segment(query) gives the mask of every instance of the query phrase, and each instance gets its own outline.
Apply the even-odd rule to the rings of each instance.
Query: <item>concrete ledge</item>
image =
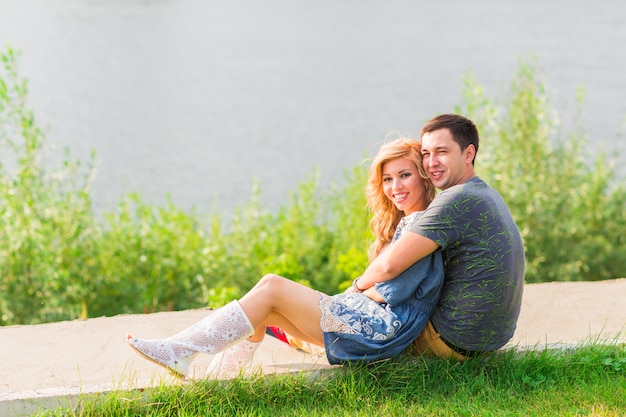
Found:
[[[143,389],[163,384],[182,384],[163,369],[141,358],[125,345],[124,336],[129,333],[148,338],[169,336],[188,326],[211,312],[205,309],[176,312],[119,316],[25,326],[0,327],[0,416],[29,415],[40,409],[71,405],[80,396],[123,390]],[[592,340],[626,340],[626,308],[626,279],[596,282],[527,284],[517,331],[508,346],[532,347],[553,344],[575,344]],[[259,349],[253,364],[267,374],[332,368],[324,356],[307,354],[294,349],[275,339],[268,337]],[[201,355],[194,362],[194,377],[201,378],[211,359],[211,355]]]

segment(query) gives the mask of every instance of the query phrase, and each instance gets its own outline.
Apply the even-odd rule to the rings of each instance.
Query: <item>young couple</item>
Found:
[[[474,163],[479,144],[478,132],[473,122],[459,115],[443,114],[424,124],[420,134],[421,140],[400,139],[383,144],[370,167],[366,196],[373,215],[371,226],[376,239],[370,251],[370,265],[345,293],[330,296],[277,275],[267,274],[240,300],[231,302],[185,330],[166,339],[146,340],[128,335],[126,340],[139,354],[181,377],[185,377],[196,353],[216,354],[206,375],[233,371],[249,362],[265,335],[267,326],[277,326],[293,337],[324,348],[330,364],[358,361],[369,362],[394,357],[410,348],[414,352],[459,360],[501,348],[510,340],[514,333],[521,306],[525,265],[523,242],[508,208],[499,194],[475,175]],[[441,190],[435,197],[435,187]]]

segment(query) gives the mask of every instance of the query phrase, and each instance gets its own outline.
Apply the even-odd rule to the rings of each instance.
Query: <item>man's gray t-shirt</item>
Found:
[[[431,319],[433,325],[443,339],[457,347],[471,351],[491,351],[499,349],[512,338],[520,311],[525,270],[525,260],[523,243],[519,231],[509,210],[499,193],[476,176],[463,183],[449,188],[439,194],[420,218],[409,230],[431,239],[441,246],[445,269],[443,292]]]

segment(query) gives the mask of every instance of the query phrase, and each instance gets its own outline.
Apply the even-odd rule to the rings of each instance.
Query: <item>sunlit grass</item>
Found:
[[[626,416],[626,351],[623,343],[606,344],[592,343],[565,350],[536,348],[524,351],[507,351],[461,364],[438,359],[409,357],[367,366],[349,366],[319,373],[307,372],[265,376],[241,377],[225,382],[209,380],[173,387],[162,386],[143,391],[114,392],[95,399],[84,398],[74,409],[49,410],[40,414],[51,416],[344,416]]]

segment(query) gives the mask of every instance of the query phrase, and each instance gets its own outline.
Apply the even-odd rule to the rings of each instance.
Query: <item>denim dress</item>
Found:
[[[348,362],[370,362],[394,357],[405,351],[425,327],[439,299],[443,283],[444,271],[441,253],[437,250],[414,264],[395,278],[375,285],[376,289],[387,302],[379,303],[360,293],[344,293],[331,296],[324,295],[320,301],[322,316],[320,322],[323,333],[327,358],[331,364],[340,364]],[[391,244],[415,221],[419,218],[422,212],[417,212],[403,218],[399,224]]]

